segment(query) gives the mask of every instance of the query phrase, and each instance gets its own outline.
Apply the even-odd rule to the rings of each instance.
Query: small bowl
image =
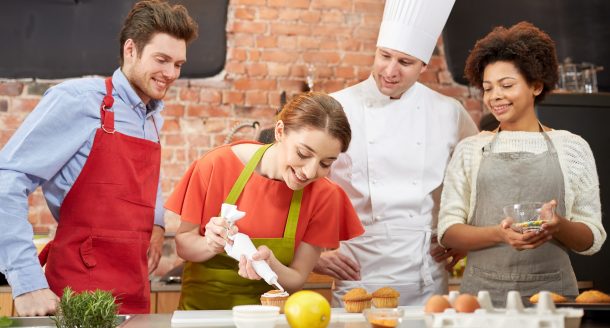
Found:
[[[368,323],[374,328],[393,328],[399,326],[402,321],[404,314],[404,309],[398,308],[371,308],[363,310],[363,313]]]
[[[237,328],[274,328],[280,316],[279,312],[281,308],[274,306],[252,305],[242,305],[233,307],[233,321]]]
[[[548,221],[541,217],[541,212],[543,204],[542,202],[532,202],[528,203],[520,203],[508,205],[503,207],[504,216],[510,217],[514,220],[511,228],[516,231],[523,233],[531,231],[537,231],[541,229],[542,224]]]

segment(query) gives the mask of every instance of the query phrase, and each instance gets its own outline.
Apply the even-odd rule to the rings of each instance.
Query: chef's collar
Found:
[[[399,99],[392,99],[388,96],[380,92],[378,88],[375,80],[372,74],[371,74],[368,79],[363,82],[364,86],[366,90],[365,95],[366,100],[371,102],[371,105],[382,106],[386,105],[394,101],[412,99],[415,95],[418,82],[416,82],[407,90],[403,93]]]
[[[144,104],[133,88],[119,67],[113,74],[112,81],[113,79],[113,85],[115,90],[118,94],[120,98],[124,100],[126,104],[132,108],[138,108],[144,111],[145,114],[151,114],[156,112],[160,112],[163,108],[163,103],[161,100],[157,100],[151,99],[148,105]]]

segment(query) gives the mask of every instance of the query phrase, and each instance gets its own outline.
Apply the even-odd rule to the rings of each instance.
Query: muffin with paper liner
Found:
[[[398,302],[400,294],[397,290],[391,287],[386,286],[378,289],[372,293],[372,301],[373,305],[377,308],[395,308],[398,306]]]
[[[371,308],[372,295],[367,292],[364,288],[353,288],[346,293],[343,298],[344,305],[346,312],[355,313],[363,312],[362,311],[367,308]]]
[[[280,313],[284,313],[284,307],[285,303],[289,296],[288,292],[275,289],[267,292],[260,296],[260,300],[262,305],[276,306],[280,308]]]

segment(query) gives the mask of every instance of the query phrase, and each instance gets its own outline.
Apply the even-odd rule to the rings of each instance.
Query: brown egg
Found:
[[[432,295],[428,300],[425,305],[424,309],[425,313],[440,313],[444,312],[446,308],[451,308],[451,306],[448,300],[444,297],[440,295]]]
[[[457,312],[470,313],[474,312],[475,310],[480,308],[480,306],[476,297],[472,295],[468,294],[460,294],[456,299],[454,305],[454,307]]]

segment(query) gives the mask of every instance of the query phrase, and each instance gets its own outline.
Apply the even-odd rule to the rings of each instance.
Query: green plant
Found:
[[[52,318],[58,328],[113,328],[118,326],[117,321],[118,306],[115,298],[110,292],[98,290],[92,291],[84,291],[80,293],[75,293],[70,287],[66,287],[60,300],[57,314]]]
[[[0,327],[11,327],[12,323],[12,320],[5,316],[0,316]]]

